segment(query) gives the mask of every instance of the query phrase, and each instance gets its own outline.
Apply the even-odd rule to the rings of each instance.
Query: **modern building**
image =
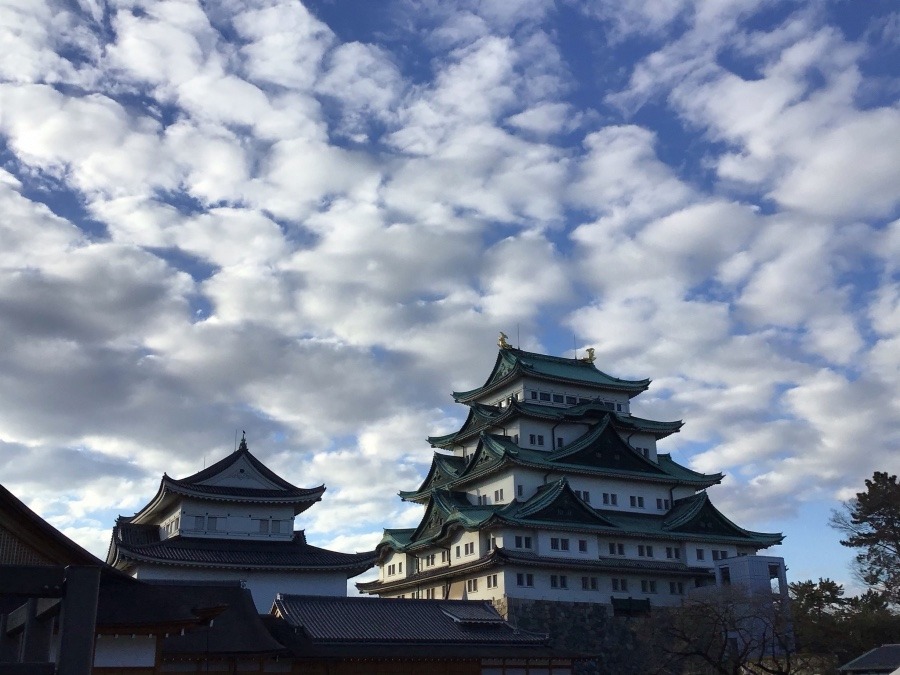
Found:
[[[375,559],[373,552],[346,554],[308,545],[303,530],[294,531],[295,518],[321,499],[326,487],[302,488],[293,485],[272,472],[249,451],[246,441],[243,437],[238,449],[223,459],[195,474],[179,480],[164,475],[154,498],[135,515],[117,518],[107,558],[109,564],[141,580],[200,581],[234,581],[250,589],[259,612],[268,612],[277,593],[346,596],[346,580],[372,567]]]
[[[379,573],[377,580],[356,585],[362,592],[392,598],[459,599],[491,600],[505,612],[514,603],[543,600],[606,604],[617,614],[640,612],[652,605],[677,605],[692,588],[714,583],[716,562],[751,555],[782,541],[782,534],[747,531],[729,520],[713,504],[704,489],[720,482],[723,475],[694,472],[658,450],[656,443],[679,431],[683,422],[642,419],[631,414],[630,401],[649,387],[650,380],[621,380],[596,368],[592,348],[583,359],[548,356],[510,347],[502,333],[496,362],[483,387],[453,394],[454,400],[469,407],[467,419],[456,433],[428,438],[435,451],[430,471],[418,489],[399,493],[404,500],[425,505],[425,513],[416,529],[387,529],[377,548]]]

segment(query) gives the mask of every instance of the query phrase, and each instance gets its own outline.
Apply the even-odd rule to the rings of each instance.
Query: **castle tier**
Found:
[[[630,400],[648,388],[649,380],[620,380],[595,368],[592,349],[584,360],[555,357],[513,349],[503,339],[493,370],[482,388],[453,394],[455,400],[470,407],[466,421],[457,432],[428,439],[436,450],[428,476],[416,490],[400,493],[401,499],[426,505],[424,516],[416,529],[387,529],[377,548],[379,576],[374,582],[356,584],[362,592],[384,597],[489,599],[498,602],[540,600],[603,603],[625,613],[633,606],[679,604],[687,590],[714,582],[714,567],[720,560],[748,555],[781,542],[782,534],[754,532],[738,527],[714,507],[704,489],[721,481],[723,475],[697,473],[656,450],[658,441],[678,431],[683,423],[646,420],[630,415]]]
[[[374,553],[339,553],[307,544],[304,531],[294,531],[294,518],[320,500],[326,487],[300,488],[279,477],[255,457],[243,439],[236,451],[200,472],[179,480],[164,475],[154,498],[134,516],[117,518],[106,562],[141,580],[233,582],[249,588],[260,611],[268,612],[278,592],[314,595],[346,595],[347,579],[360,574],[375,563]]]

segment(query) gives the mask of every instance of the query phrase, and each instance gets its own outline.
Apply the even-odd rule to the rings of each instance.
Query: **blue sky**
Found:
[[[633,412],[687,424],[661,447],[695,469],[728,475],[710,494],[724,512],[745,527],[786,532],[783,554],[795,580],[826,576],[854,586],[827,514],[877,470],[897,471],[900,436],[900,11],[893,2],[630,1],[591,3],[535,0],[431,1],[140,1],[0,2],[0,287],[0,481],[90,550],[104,554],[115,515],[133,513],[151,497],[162,473],[184,476],[229,452],[240,429],[261,458],[297,485],[327,484],[325,499],[301,522],[312,542],[348,551],[374,547],[382,528],[414,525],[421,508],[401,503],[395,492],[417,486],[431,459],[425,436],[449,431],[465,417],[449,392],[478,386],[490,370],[501,329],[524,348],[564,355],[593,345],[601,368],[617,376],[654,379]]]

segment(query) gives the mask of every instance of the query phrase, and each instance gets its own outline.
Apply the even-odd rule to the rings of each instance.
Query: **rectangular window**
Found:
[[[559,538],[551,538],[551,549],[554,550],[558,550],[560,549],[560,545]]]
[[[467,582],[467,591],[472,592],[477,591],[478,587],[478,579],[468,579]]]
[[[553,394],[553,402],[556,403],[563,403],[564,401],[564,396],[559,394]]]
[[[531,391],[530,394],[530,398],[537,401],[538,395],[536,391]]]
[[[497,574],[487,575],[487,588],[497,588]]]
[[[495,503],[501,503],[503,500],[503,489],[499,489],[494,491],[494,499]]]
[[[194,516],[194,529],[199,530],[203,530],[205,523],[205,516]]]
[[[684,586],[683,582],[669,582],[670,594],[677,595],[684,595]]]
[[[457,558],[461,557],[461,548],[458,544],[456,547],[456,556]]]
[[[518,535],[516,535],[514,539],[516,549],[517,548],[522,548],[523,546],[523,540],[522,536]]]
[[[560,546],[561,550],[566,551],[570,550],[569,549],[569,539],[567,538],[564,538],[560,539]]]
[[[470,555],[474,553],[474,542],[470,542],[465,544],[464,545],[464,554],[466,555]]]
[[[712,556],[712,560],[715,561],[719,560],[719,551],[714,549],[711,552]]]
[[[666,557],[670,559],[680,559],[680,548],[676,547],[666,547]]]
[[[528,549],[532,548],[532,538],[529,536],[525,536],[524,539],[524,548]]]
[[[565,401],[568,405],[573,405],[577,404],[577,398],[574,396],[566,396]]]
[[[540,400],[543,401],[550,401],[551,397],[550,393],[546,392],[540,392]]]
[[[587,491],[583,491],[581,496],[583,500],[587,503],[590,503],[590,493]]]
[[[556,439],[557,443],[557,448],[562,448],[564,443],[563,438],[558,438]]]
[[[517,485],[517,496],[521,498],[524,494],[524,489],[523,485]]]
[[[397,567],[398,567],[398,573],[402,573],[403,571],[403,564],[404,563],[400,562]]]
[[[517,586],[528,587],[533,587],[533,574],[517,573],[516,578]]]
[[[542,435],[538,435],[537,438],[537,445],[539,446],[543,446],[544,444],[544,436]]]
[[[518,444],[519,440],[519,434],[514,434],[513,438],[513,442],[516,444]]]
[[[662,510],[663,508],[663,501],[661,498],[657,498],[656,501],[657,505],[657,509]]]
[[[612,588],[614,592],[627,592],[628,588],[627,579],[621,578],[612,578]]]
[[[625,555],[624,544],[620,543],[609,543],[609,554],[612,555],[621,555],[619,556]]]
[[[598,590],[598,581],[597,577],[582,577],[582,590]]]
[[[631,495],[630,498],[630,506],[634,508],[644,508],[644,498],[641,496],[635,496]]]
[[[641,580],[641,589],[642,593],[652,594],[656,593],[656,582],[653,580]]]
[[[219,527],[219,523],[220,517],[210,516],[207,519],[207,530],[213,532],[218,531]]]
[[[536,435],[534,434],[529,434],[529,441],[531,445],[535,445],[536,443]]]
[[[651,558],[654,557],[654,552],[653,547],[652,545],[648,545],[647,547],[646,545],[646,556]]]
[[[704,560],[705,558],[705,553],[704,549],[700,548],[699,548],[697,549],[696,550],[696,556],[697,560]]]
[[[449,562],[450,558],[450,552],[446,550],[442,550],[444,551],[441,551],[441,562],[444,563]]]
[[[587,546],[587,540],[580,539],[579,542],[578,548],[579,552],[583,552],[586,553],[588,549]]]
[[[566,575],[551,575],[551,587],[553,588],[568,589],[567,577]]]
[[[259,522],[259,532],[263,534],[269,534],[269,521],[266,519],[260,519]]]

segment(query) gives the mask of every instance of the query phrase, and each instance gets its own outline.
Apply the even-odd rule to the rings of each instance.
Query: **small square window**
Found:
[[[544,444],[544,436],[542,435],[538,435],[537,438],[537,445],[539,446],[543,446]]]
[[[705,558],[705,553],[704,549],[700,548],[699,548],[697,549],[696,550],[696,556],[697,560],[704,560]]]
[[[531,391],[530,394],[530,398],[533,400],[537,400],[538,396],[537,392],[535,391]]]
[[[574,396],[566,396],[566,398],[565,402],[570,405],[574,405],[577,404],[577,398]]]
[[[553,402],[556,403],[563,403],[564,399],[563,395],[557,394],[553,394]]]
[[[551,397],[550,393],[546,392],[540,392],[540,400],[543,401],[550,401]]]
[[[580,539],[579,542],[579,552],[587,552],[588,548],[587,547],[587,540]]]

